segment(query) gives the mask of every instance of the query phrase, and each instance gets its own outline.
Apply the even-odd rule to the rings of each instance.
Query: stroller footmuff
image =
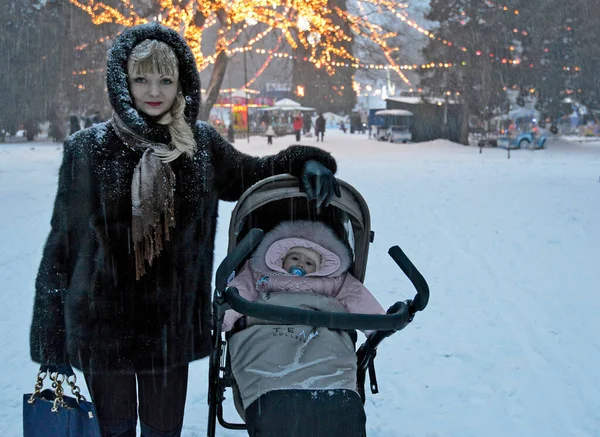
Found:
[[[245,413],[244,418],[250,435],[288,437],[321,436],[318,430],[329,429],[331,424],[344,437],[361,437],[364,433],[365,420],[362,402],[357,390],[357,360],[355,350],[355,342],[349,332],[305,325],[288,325],[270,324],[247,317],[246,328],[229,337],[228,346],[232,371]],[[343,306],[334,299],[308,293],[273,293],[268,300],[259,299],[255,303],[307,308],[318,311],[344,312]]]
[[[354,390],[340,389],[332,390],[279,390],[268,392],[252,403],[246,410],[246,423],[249,436],[254,437],[270,436],[291,437],[320,436],[326,437],[364,437],[366,433],[365,429],[366,417],[360,396]]]

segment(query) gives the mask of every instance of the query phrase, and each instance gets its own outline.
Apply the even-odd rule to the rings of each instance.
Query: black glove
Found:
[[[305,164],[301,178],[303,186],[309,200],[317,200],[317,207],[325,206],[329,205],[334,194],[341,197],[339,184],[331,171],[316,160],[308,160]]]

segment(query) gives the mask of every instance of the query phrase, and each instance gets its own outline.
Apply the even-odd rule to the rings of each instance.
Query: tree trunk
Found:
[[[203,103],[199,114],[199,118],[204,121],[208,120],[212,108],[218,99],[220,90],[226,71],[228,63],[228,58],[226,53],[223,49],[217,56],[206,93],[206,97]],[[223,9],[219,9],[216,14],[222,29],[227,26],[227,15]],[[205,17],[196,14],[196,19],[204,24]],[[217,42],[217,49],[219,46],[219,42]]]
[[[468,106],[466,100],[463,100],[462,108],[461,127],[461,136],[460,140],[461,144],[465,145],[469,145],[468,137],[469,133],[469,113]]]
[[[206,121],[208,120],[211,109],[217,101],[219,96],[219,92],[225,75],[228,63],[228,58],[226,53],[223,51],[217,56],[209,84],[207,88],[206,95],[200,113],[200,119]]]

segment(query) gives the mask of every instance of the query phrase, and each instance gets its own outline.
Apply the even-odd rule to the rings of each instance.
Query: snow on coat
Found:
[[[69,363],[87,373],[143,372],[171,368],[207,356],[210,350],[211,326],[211,283],[218,200],[236,201],[251,184],[274,174],[289,173],[299,177],[307,160],[316,159],[335,173],[336,163],[329,153],[313,147],[293,146],[275,155],[259,158],[241,153],[223,139],[211,125],[196,120],[200,105],[200,82],[193,54],[181,36],[155,22],[126,29],[115,41],[108,58],[107,88],[113,109],[131,130],[149,140],[170,144],[169,128],[157,124],[134,108],[127,84],[126,61],[133,48],[144,39],[161,40],[172,47],[179,61],[179,75],[186,103],[185,116],[193,130],[198,147],[192,159],[182,156],[170,164],[176,179],[175,204],[175,227],[161,254],[140,280],[136,281],[131,241],[131,182],[134,169],[142,155],[142,150],[127,147],[119,139],[110,123],[100,123],[76,133],[65,142],[49,236],[46,242],[35,286],[36,290],[30,337],[30,354],[35,362],[49,364]]]

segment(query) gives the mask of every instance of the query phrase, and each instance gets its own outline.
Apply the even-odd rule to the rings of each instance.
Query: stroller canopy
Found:
[[[364,281],[368,256],[369,244],[372,240],[369,209],[365,201],[358,191],[345,181],[337,179],[340,185],[341,197],[334,196],[329,206],[318,210],[314,201],[309,202],[305,193],[300,190],[299,181],[296,177],[283,174],[267,178],[253,185],[242,195],[232,213],[229,229],[229,241],[228,252],[232,251],[240,240],[253,228],[259,228],[267,232],[283,220],[311,220],[322,221],[331,227],[340,239],[346,243],[350,249],[353,262],[350,272],[360,281]]]

